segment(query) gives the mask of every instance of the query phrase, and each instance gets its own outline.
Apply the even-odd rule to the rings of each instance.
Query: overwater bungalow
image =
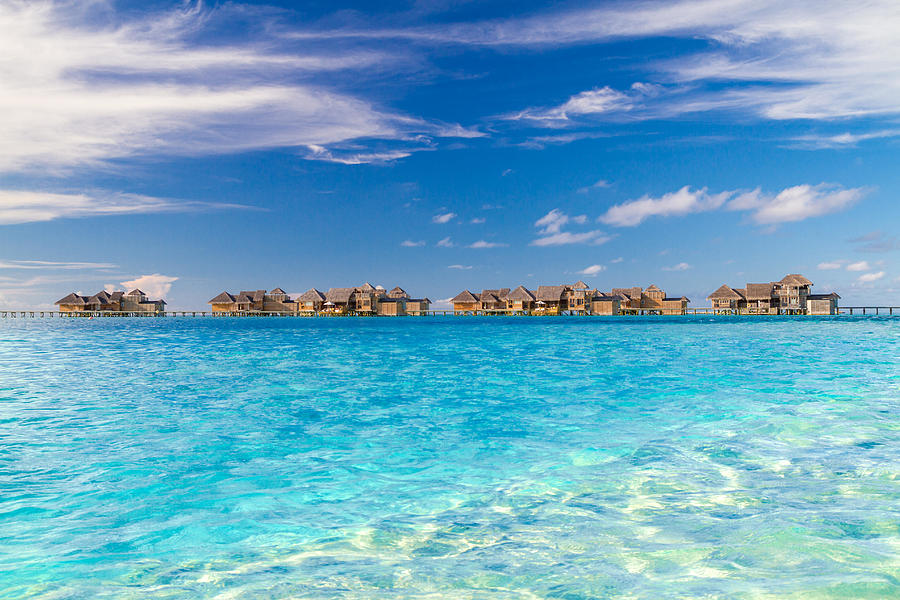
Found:
[[[590,301],[590,314],[595,315],[612,316],[621,314],[620,310],[621,302],[621,297],[617,295],[595,294]]]
[[[507,309],[510,314],[528,314],[535,309],[535,293],[521,285],[507,294]]]
[[[270,291],[262,290],[242,291],[235,294],[224,291],[209,301],[213,313],[260,312],[275,312],[292,313],[297,311],[297,304],[280,288],[276,288]]]
[[[312,288],[305,292],[297,298],[298,308],[298,312],[309,313],[316,313],[322,310],[326,299],[325,295],[315,288]]]
[[[557,285],[555,286],[538,286],[535,295],[536,300],[534,313],[544,315],[559,315],[567,306],[565,297],[566,285]]]
[[[510,292],[510,288],[502,288],[498,289],[484,289],[478,297],[480,304],[480,310],[486,312],[505,313],[507,310],[507,304],[508,296]]]
[[[480,302],[478,296],[477,296],[468,290],[464,290],[451,299],[451,303],[455,314],[474,314],[480,310]]]
[[[813,283],[801,274],[788,274],[780,280],[767,283],[747,283],[745,288],[732,288],[724,284],[707,297],[716,313],[762,314],[837,314],[839,296],[835,293],[814,295],[810,293]]]
[[[127,293],[120,291],[108,292],[104,290],[90,296],[84,296],[73,292],[55,302],[61,312],[117,312],[140,313],[158,313],[165,310],[166,302],[162,300],[151,300],[138,288]]]
[[[354,295],[357,289],[353,287],[345,287],[343,288],[330,288],[325,293],[325,300],[322,311],[329,314],[347,314],[356,307]]]

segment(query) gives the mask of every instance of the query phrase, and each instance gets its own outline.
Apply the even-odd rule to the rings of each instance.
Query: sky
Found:
[[[584,2],[425,0],[366,2],[169,2],[0,0],[0,308],[48,308],[68,293],[139,287],[153,297],[165,297],[171,309],[203,309],[218,292],[281,287],[291,293],[372,283],[442,302],[464,289],[549,285],[584,280],[599,289],[657,284],[673,296],[687,295],[697,307],[723,282],[736,288],[801,272],[814,282],[814,292],[838,291],[844,305],[899,304],[900,270],[900,2],[884,0],[848,4],[838,0],[703,0]]]

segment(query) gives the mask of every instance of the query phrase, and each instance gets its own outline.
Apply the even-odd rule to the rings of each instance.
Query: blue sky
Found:
[[[900,138],[900,3],[882,0],[850,8],[845,2],[750,0],[559,3],[434,1],[211,3],[0,1],[0,307],[45,307],[69,292],[138,286],[168,299],[171,308],[200,308],[219,291],[281,287],[292,292],[372,282],[443,300],[463,289],[587,281],[601,289],[656,283],[673,295],[687,294],[698,307],[718,285],[775,280],[792,271],[806,274],[820,291],[838,290],[846,303],[898,303],[900,237],[898,142]]]

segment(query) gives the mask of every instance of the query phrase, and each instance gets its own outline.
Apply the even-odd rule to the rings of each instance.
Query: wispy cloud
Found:
[[[675,265],[661,268],[664,271],[685,271],[691,269],[691,265],[685,262],[681,262]]]
[[[534,224],[538,229],[539,237],[530,243],[534,246],[553,246],[584,243],[590,243],[598,245],[608,242],[612,238],[599,230],[595,230],[575,233],[561,230],[570,223],[582,225],[588,222],[587,215],[579,215],[571,217],[562,211],[555,208],[539,219]]]
[[[470,220],[470,224],[482,224],[486,222],[486,219],[482,217],[476,217],[478,218],[473,218]]]
[[[455,245],[451,239],[450,237],[446,237],[439,240],[436,244],[436,246],[441,247],[447,248],[454,247]]]
[[[729,210],[749,212],[751,220],[762,225],[772,225],[803,220],[844,210],[864,197],[868,190],[864,188],[852,188],[846,189],[836,185],[823,183],[818,185],[801,185],[787,188],[775,194],[766,193],[758,189],[746,192],[728,191],[712,194],[705,188],[694,190],[687,186],[657,198],[646,196],[639,199],[612,206],[598,221],[620,227],[636,226],[651,217],[681,216],[725,208]]]
[[[360,139],[415,140],[417,135],[436,137],[472,137],[484,134],[452,124],[434,123],[383,109],[368,101],[330,88],[323,77],[340,71],[383,68],[393,60],[378,49],[359,49],[336,53],[311,44],[299,52],[296,45],[279,44],[278,35],[255,41],[250,33],[239,43],[217,45],[201,42],[214,27],[211,10],[199,3],[181,4],[181,8],[134,17],[124,12],[96,19],[98,5],[64,1],[38,0],[0,3],[0,66],[4,90],[0,100],[0,172],[66,170],[79,166],[96,166],[118,158],[153,155],[206,155],[279,147],[315,148]],[[360,152],[347,158],[314,151],[308,157],[352,164],[397,158],[409,150],[380,153]],[[226,7],[214,11],[219,20],[231,12],[240,12]]]
[[[509,245],[504,243],[491,242],[484,240],[479,240],[467,246],[468,248],[477,249],[486,249],[504,247]]]
[[[61,218],[140,214],[186,212],[228,209],[249,209],[253,207],[236,204],[200,202],[160,198],[131,194],[97,191],[87,193],[59,193],[13,190],[0,190],[0,225],[7,225],[48,221]]]
[[[446,212],[448,213],[438,214],[432,217],[432,223],[443,224],[447,223],[453,219],[458,215],[453,212]]]
[[[115,269],[118,265],[111,263],[85,262],[69,262],[49,261],[27,260],[12,260],[8,261],[0,261],[0,269],[18,269],[31,270],[35,269],[48,270],[79,270],[102,269]]]
[[[450,269],[459,270],[471,270],[473,267],[469,265],[453,264],[454,265],[450,265],[446,268]]]
[[[793,137],[791,139],[795,148],[808,149],[852,148],[857,146],[859,142],[877,139],[900,137],[900,129],[887,129],[872,132],[855,134],[848,132],[830,135],[824,134],[813,134]]]
[[[424,240],[417,241],[409,240],[404,240],[400,245],[404,247],[421,247],[426,245]]]
[[[595,264],[587,267],[577,273],[588,276],[594,276],[607,269],[604,265]]]
[[[600,189],[604,189],[610,187],[610,183],[605,180],[598,180],[598,181],[588,186],[585,186],[578,189],[577,192],[581,194],[586,194],[592,191]]]
[[[167,276],[156,273],[157,274],[143,275],[139,276],[131,280],[121,282],[121,285],[129,289],[139,289],[144,292],[153,299],[165,298],[171,290],[173,282],[177,281],[178,277]]]
[[[882,279],[885,275],[885,271],[877,271],[879,272],[866,273],[860,276],[857,281],[860,283],[870,283]]]
[[[876,253],[883,253],[900,250],[900,240],[895,236],[888,235],[881,231],[874,231],[850,240],[850,242],[858,245],[858,250],[863,252]]]

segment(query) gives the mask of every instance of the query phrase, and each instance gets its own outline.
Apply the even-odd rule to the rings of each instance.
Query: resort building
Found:
[[[788,274],[779,281],[766,283],[747,283],[744,288],[732,288],[724,284],[708,296],[715,313],[756,314],[837,314],[839,296],[835,293],[814,295],[810,293],[813,283],[802,274]]]
[[[430,310],[431,300],[427,298],[413,299],[408,299],[406,302],[406,308],[407,314],[417,316],[422,316],[425,312]]]
[[[311,313],[316,313],[322,310],[326,299],[324,294],[315,288],[312,288],[301,295],[297,300],[298,306],[298,312]]]
[[[134,313],[158,313],[164,311],[166,303],[164,300],[151,300],[138,288],[127,293],[120,291],[108,292],[104,290],[91,296],[84,296],[76,293],[72,293],[55,302],[61,312],[111,312]]]
[[[234,294],[224,291],[209,301],[213,313],[250,312],[278,312],[291,313],[297,311],[297,304],[280,288],[276,288],[268,292],[264,290],[244,291]]]
[[[539,286],[534,292],[521,285],[510,292],[508,288],[483,290],[479,295],[466,289],[451,300],[455,314],[497,313],[502,314],[567,315],[614,315],[626,313],[633,314],[685,314],[689,300],[685,297],[669,297],[659,287],[652,285],[645,290],[639,287],[629,288],[615,288],[608,295],[592,288],[582,281],[569,285]]]

